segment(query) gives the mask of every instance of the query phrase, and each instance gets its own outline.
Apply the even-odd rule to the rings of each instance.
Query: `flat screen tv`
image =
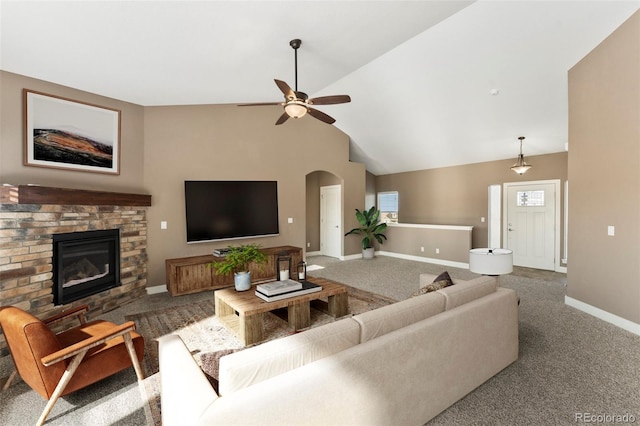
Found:
[[[279,234],[277,181],[185,181],[185,203],[186,211],[187,243],[192,243],[275,235]]]

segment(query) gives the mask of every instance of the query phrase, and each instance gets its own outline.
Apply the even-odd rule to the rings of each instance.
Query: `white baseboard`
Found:
[[[146,290],[148,295],[161,293],[169,291],[168,290],[166,286],[167,285],[157,285],[159,286],[147,287]]]
[[[314,251],[312,252],[306,252],[306,255],[307,257],[312,256],[319,256],[323,254],[319,251]]]
[[[640,325],[608,312],[565,295],[565,304],[591,315],[637,335],[640,335]]]
[[[362,259],[362,254],[360,253],[361,254],[356,254],[345,256],[341,256],[340,259],[345,261],[348,260],[353,260]]]
[[[469,268],[469,263],[458,262],[441,259],[432,258],[417,256],[402,254],[395,253],[382,251],[378,251],[377,254],[385,256],[398,258],[415,261],[435,264],[454,267],[465,269]]]
[[[421,262],[437,264],[447,266],[456,267],[464,269],[468,269],[469,265],[468,263],[457,262],[440,259],[431,258],[416,256],[395,253],[391,252],[381,251],[376,251],[375,255],[385,256],[392,257]],[[342,261],[355,260],[362,259],[362,253],[338,257]]]

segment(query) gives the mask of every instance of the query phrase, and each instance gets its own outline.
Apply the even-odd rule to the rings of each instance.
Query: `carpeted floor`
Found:
[[[145,297],[146,304],[138,301],[100,317],[118,323],[130,320],[135,322],[138,330],[145,338],[145,354],[142,365],[145,376],[143,386],[138,388],[133,371],[125,371],[90,387],[59,399],[46,424],[79,425],[160,425],[161,405],[159,387],[157,337],[168,334],[179,334],[200,364],[202,355],[207,357],[207,368],[213,368],[213,360],[217,361],[221,351],[237,350],[243,347],[240,341],[218,321],[214,314],[212,291],[198,294],[173,298],[167,294],[159,294]],[[34,424],[46,402],[19,379],[5,392],[0,392],[0,424]],[[365,290],[348,287],[349,314],[356,314],[395,302],[394,299],[374,294]],[[296,332],[281,316],[270,313],[265,316],[265,341],[285,336]],[[326,312],[326,305],[320,301],[311,305],[311,328],[336,320]],[[0,378],[9,374],[12,366],[10,356],[0,359]]]
[[[145,392],[148,398],[151,417],[150,423],[158,426],[161,422],[161,407],[158,368],[158,347],[157,338],[169,334],[178,334],[217,389],[217,362],[222,355],[243,349],[243,345],[232,332],[225,328],[215,315],[215,306],[211,297],[197,302],[159,310],[154,310],[126,316],[125,319],[135,322],[139,333],[145,336],[145,353],[142,365],[145,375]],[[355,288],[348,287],[349,315],[354,315],[396,302],[395,300]],[[286,309],[273,313],[267,313],[264,317],[264,342],[296,333],[285,318]],[[312,301],[310,314],[311,328],[334,321],[333,317],[328,314],[325,301]]]
[[[580,419],[604,419],[608,416],[626,416],[640,423],[640,337],[564,304],[566,278],[564,274],[515,267],[512,274],[500,277],[502,286],[516,290],[521,300],[519,311],[520,353],[517,361],[435,418],[427,425],[572,425],[585,422]],[[380,256],[371,261],[359,260],[344,262],[321,256],[310,262],[325,268],[312,273],[330,279],[340,278],[343,282],[400,300],[407,298],[418,285],[416,277],[425,272],[436,274],[448,269],[453,278],[468,279],[477,276],[467,270]],[[602,420],[599,424],[613,424]],[[412,282],[414,287],[406,284]]]
[[[640,419],[640,337],[565,305],[564,300],[566,279],[563,274],[551,273],[515,268],[513,274],[501,277],[501,285],[515,289],[520,297],[520,356],[517,361],[432,420],[429,425],[566,425],[584,423],[577,416],[634,416],[637,423]],[[151,424],[146,394],[139,392],[134,373],[126,371],[85,390],[64,398],[56,404],[48,425],[138,425]],[[396,300],[404,299],[418,287],[418,277],[421,272],[437,273],[448,270],[453,278],[467,279],[476,276],[465,270],[380,256],[371,261],[356,260],[343,262],[322,256],[307,258],[312,275],[331,279]],[[0,393],[0,424],[22,425],[34,423],[46,403],[19,380],[7,391]],[[165,293],[150,295],[100,317],[121,323],[127,316],[176,306],[192,304],[211,299],[210,292],[173,298]],[[0,360],[0,378],[9,375],[11,368],[10,357],[5,357]],[[428,394],[423,399],[428,403]],[[590,417],[597,420],[605,417]]]

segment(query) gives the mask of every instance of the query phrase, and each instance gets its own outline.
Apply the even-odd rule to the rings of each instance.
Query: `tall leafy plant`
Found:
[[[360,226],[349,231],[345,235],[362,235],[362,249],[364,250],[373,247],[374,240],[382,244],[387,238],[384,234],[387,228],[387,224],[379,222],[380,215],[380,211],[374,206],[367,210],[360,211],[360,210],[356,208],[356,218]]]

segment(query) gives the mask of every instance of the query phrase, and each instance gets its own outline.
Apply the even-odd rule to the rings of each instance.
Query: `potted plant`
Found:
[[[363,259],[372,259],[374,256],[374,250],[373,245],[375,240],[382,244],[387,238],[384,234],[388,224],[379,222],[380,211],[374,206],[367,210],[361,211],[356,208],[356,218],[360,226],[351,230],[345,234],[345,236],[353,234],[356,235],[362,235],[362,241]]]
[[[234,282],[236,291],[245,291],[251,289],[251,278],[249,268],[250,263],[254,263],[260,266],[267,262],[267,256],[260,250],[260,246],[256,244],[250,244],[233,247],[229,246],[229,250],[223,260],[209,263],[209,265],[215,267],[215,275],[227,275],[234,272]]]

